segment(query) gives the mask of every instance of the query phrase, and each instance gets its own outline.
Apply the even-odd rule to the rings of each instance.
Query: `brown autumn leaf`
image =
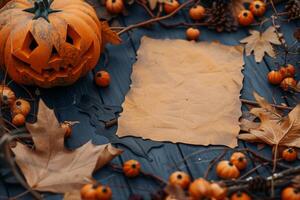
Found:
[[[279,113],[275,111],[266,103],[264,99],[256,94],[256,99],[263,108],[255,108],[250,111],[261,120],[260,126],[258,128],[250,129],[250,132],[245,134],[240,134],[238,137],[243,140],[251,142],[255,142],[262,143],[277,147],[280,146],[300,147],[300,104],[295,107],[286,117],[282,116],[279,116]]]
[[[254,30],[250,30],[251,35],[245,38],[240,41],[242,43],[246,43],[245,48],[246,54],[247,56],[251,55],[252,51],[254,54],[256,62],[261,62],[266,52],[269,56],[275,58],[276,54],[273,48],[272,44],[279,45],[281,44],[279,39],[278,39],[277,35],[273,26],[270,26],[266,31],[262,33],[258,31]]]
[[[121,39],[115,31],[111,30],[111,29],[107,21],[102,21],[101,24],[102,39],[102,43],[106,44],[107,43],[115,44],[119,44],[123,41]]]
[[[89,142],[78,148],[72,151],[65,148],[64,143],[64,137],[65,131],[60,125],[55,116],[54,112],[47,107],[42,100],[39,103],[39,110],[37,116],[37,122],[33,124],[26,123],[26,127],[32,136],[35,148],[31,149],[27,146],[21,143],[17,143],[17,147],[11,149],[15,155],[16,161],[22,172],[28,184],[32,189],[40,191],[46,191],[58,193],[63,193],[75,190],[79,190],[92,175],[93,171],[100,168],[110,161],[116,156],[120,154],[122,151],[113,147],[109,144],[96,146]]]

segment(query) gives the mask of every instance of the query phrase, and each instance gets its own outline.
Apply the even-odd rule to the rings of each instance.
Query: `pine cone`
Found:
[[[288,16],[289,20],[298,19],[300,18],[300,0],[291,0],[286,4],[285,9],[288,14]]]
[[[208,28],[213,29],[214,29],[218,32],[222,32],[225,31],[229,32],[236,31],[238,26],[236,19],[232,16],[230,1],[224,0],[217,0],[213,1],[212,5],[208,12],[208,17],[206,21],[208,24]]]

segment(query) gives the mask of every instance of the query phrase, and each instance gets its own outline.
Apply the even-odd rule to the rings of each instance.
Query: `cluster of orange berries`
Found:
[[[206,14],[206,10],[203,6],[199,5],[196,5],[191,8],[190,7],[189,14],[190,18],[195,21],[199,21],[203,19],[205,19],[204,18]],[[186,30],[186,36],[188,40],[198,40],[199,37],[201,33],[199,29],[191,27]]]
[[[82,187],[80,192],[82,200],[110,200],[112,197],[112,190],[107,186],[99,184],[87,184]]]
[[[298,82],[294,79],[296,72],[296,70],[294,66],[290,64],[285,65],[287,66],[281,67],[278,71],[272,70],[272,71],[268,73],[268,82],[274,85],[280,85],[281,88],[286,91],[287,90],[290,88],[296,87],[297,83]]]
[[[266,4],[261,0],[254,0],[254,1],[250,3],[250,5],[249,10],[246,9],[241,11],[238,16],[238,21],[241,26],[248,26],[254,22],[254,16],[258,17],[262,17],[265,13],[266,9]]]
[[[17,99],[14,92],[8,86],[4,85],[0,85],[0,101],[1,105],[9,106],[12,116],[12,124],[16,126],[21,126],[25,124],[26,118],[30,112],[31,108],[30,103],[27,101],[23,99],[19,98]]]

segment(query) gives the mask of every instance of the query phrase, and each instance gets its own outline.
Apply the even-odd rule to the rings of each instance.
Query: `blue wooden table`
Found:
[[[156,24],[147,28],[136,29],[122,35],[123,44],[116,46],[107,46],[108,65],[104,66],[104,58],[100,61],[95,70],[79,81],[74,85],[67,87],[40,90],[41,98],[45,100],[48,106],[53,107],[59,120],[80,121],[74,128],[71,138],[66,141],[66,146],[70,148],[75,148],[80,146],[92,139],[94,143],[101,144],[105,142],[102,136],[96,133],[96,128],[91,125],[89,116],[81,112],[75,104],[82,95],[88,95],[94,97],[100,104],[120,106],[124,100],[124,98],[130,87],[130,77],[132,70],[132,66],[136,60],[136,52],[139,47],[141,37],[145,35],[154,38],[160,38],[185,39],[185,28],[166,29]],[[136,159],[140,161],[144,171],[161,177],[166,180],[171,173],[176,170],[182,170],[188,172],[193,178],[202,177],[210,161],[222,152],[214,147],[195,146],[185,144],[157,143],[157,147],[147,152],[148,158],[138,156],[120,144],[118,147],[125,150],[122,155],[114,159],[112,163],[120,165],[125,161],[129,159]],[[284,103],[290,106],[294,106],[297,102],[294,97],[288,93],[283,92],[280,88],[272,86],[267,82],[266,76],[269,71],[276,68],[273,59],[267,57],[259,64],[255,62],[253,56],[245,57],[245,68],[243,72],[245,77],[243,90],[241,92],[241,98],[253,100],[253,91],[257,92],[268,100],[269,102],[279,104]],[[112,188],[114,194],[113,199],[120,200],[126,199],[133,194],[138,194],[143,196],[148,200],[151,194],[159,189],[157,183],[152,180],[141,177],[134,179],[127,179],[122,175],[111,170],[109,166],[94,173],[94,177],[102,183],[107,184]],[[234,33],[218,33],[201,27],[201,41],[208,41],[217,40],[228,45],[239,45],[239,40],[248,35],[248,29],[239,29],[239,31]],[[0,199],[5,199],[17,195],[25,190],[12,179],[4,176],[0,182]],[[129,8],[130,16],[119,18],[119,23],[123,26],[127,26],[144,20],[149,17],[145,11],[137,5],[134,5]],[[93,74],[100,69],[105,69],[109,71],[112,77],[112,81],[109,87],[104,89],[96,87],[93,81]],[[293,31],[297,24],[292,22],[288,24],[282,24],[282,30],[289,45],[294,41],[293,36]],[[187,22],[191,22],[187,14],[187,10],[182,10],[173,18],[165,22],[172,23],[180,21]],[[258,151],[255,145],[239,141],[239,147],[248,147],[256,151]],[[267,157],[271,158],[271,152],[270,148],[265,148],[258,152]],[[45,194],[45,199],[61,199],[62,195]],[[270,167],[259,169],[259,174],[267,176],[270,172]],[[21,88],[12,84],[18,91],[18,96],[26,96],[26,92]],[[111,134],[115,134],[116,126],[102,131],[107,131]],[[218,179],[213,171],[209,176],[210,179]],[[132,143],[139,143],[139,140],[135,138],[130,138]],[[20,199],[32,199],[31,195],[26,195]],[[248,107],[243,104],[242,111],[247,111]],[[29,87],[28,90],[34,93],[35,89]],[[290,62],[295,63],[295,58],[291,58]],[[229,158],[230,152],[225,157]],[[250,164],[249,169],[253,166]]]

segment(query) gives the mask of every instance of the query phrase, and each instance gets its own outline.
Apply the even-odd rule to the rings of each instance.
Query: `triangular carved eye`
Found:
[[[66,42],[74,46],[79,49],[80,47],[80,43],[81,39],[80,35],[76,32],[74,28],[69,25],[68,24],[67,29]]]
[[[58,52],[55,46],[54,47],[53,45],[50,59],[51,61],[51,58],[55,58],[60,57]]]
[[[38,44],[31,32],[29,31],[26,36],[22,46],[22,50],[24,53],[28,55],[38,47]]]

